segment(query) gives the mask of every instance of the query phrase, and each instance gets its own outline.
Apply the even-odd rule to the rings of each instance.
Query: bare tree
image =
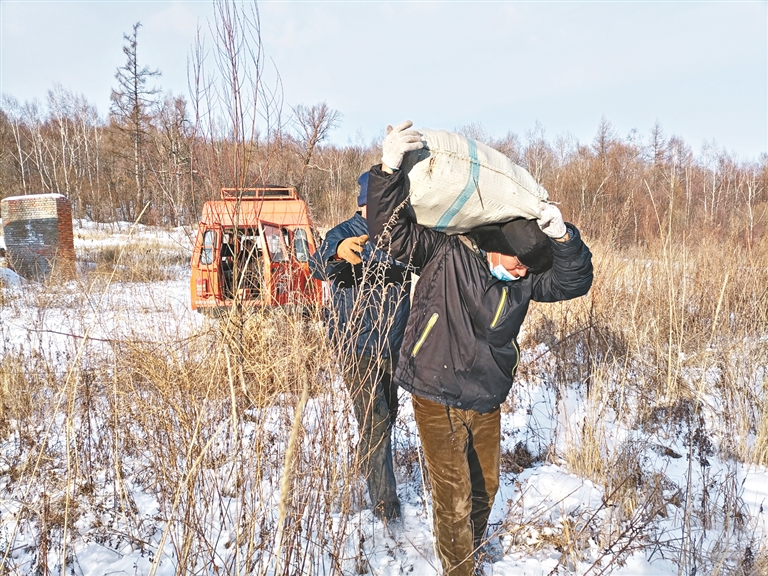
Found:
[[[209,25],[214,40],[210,51],[205,46],[205,38],[199,33],[191,59],[190,82],[195,122],[193,130],[196,136],[196,151],[194,160],[206,174],[213,189],[225,186],[243,187],[256,181],[266,182],[271,155],[270,135],[281,130],[282,90],[278,73],[274,86],[268,86],[265,80],[265,58],[261,37],[261,22],[256,2],[246,3],[229,0],[214,0],[214,21]]]
[[[662,128],[658,121],[654,125],[651,130],[649,145],[649,151],[650,159],[654,167],[658,166],[662,166],[666,163],[667,155],[667,145],[664,133]]]
[[[41,191],[53,191],[55,182],[50,164],[46,160],[50,147],[45,132],[44,120],[38,100],[34,100],[31,102],[26,102],[24,106],[24,114],[30,136],[32,151],[31,158],[39,177]]]
[[[14,141],[15,147],[15,159],[18,163],[23,193],[28,195],[27,172],[28,172],[27,161],[31,153],[25,149],[23,141],[24,124],[23,117],[23,110],[16,99],[8,95],[4,95],[2,103],[6,118],[10,126]]]
[[[327,138],[330,131],[337,127],[342,115],[337,111],[330,109],[325,102],[309,106],[298,104],[293,110],[299,138],[303,148],[303,164],[298,189],[303,187],[308,169],[314,167],[311,163],[316,146]]]
[[[183,184],[190,161],[189,130],[189,122],[187,116],[187,103],[183,98],[168,96],[164,100],[157,117],[157,130],[153,131],[153,140],[155,144],[155,164],[152,169],[155,183],[162,193],[163,207],[167,205],[170,210],[170,221],[175,225],[183,224],[185,220],[185,188]]]
[[[493,142],[492,146],[501,152],[517,164],[523,164],[522,151],[522,147],[519,136],[515,133],[510,131],[500,139]]]
[[[150,120],[150,111],[155,104],[159,89],[147,87],[149,80],[160,75],[159,70],[150,70],[147,66],[139,66],[137,34],[142,23],[138,22],[133,26],[132,34],[124,36],[125,43],[123,51],[127,58],[126,63],[117,70],[115,77],[119,86],[112,91],[111,98],[112,103],[111,112],[118,126],[128,134],[131,140],[133,155],[133,173],[136,189],[136,205],[133,211],[142,211],[145,201],[143,155],[143,147]]]
[[[607,165],[608,154],[611,147],[615,144],[617,140],[612,123],[604,116],[602,116],[597,132],[593,142],[593,147],[595,150],[601,163],[605,166]]]
[[[474,140],[490,145],[492,142],[492,138],[481,122],[472,122],[461,127],[456,130],[459,133]]]
[[[527,131],[526,136],[527,143],[522,157],[523,165],[534,177],[537,181],[541,182],[545,177],[546,170],[551,167],[553,155],[551,148],[545,137],[545,131],[542,125],[537,121],[532,130]]]

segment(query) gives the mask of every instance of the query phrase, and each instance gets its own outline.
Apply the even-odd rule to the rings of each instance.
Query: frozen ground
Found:
[[[500,558],[483,566],[487,576],[544,576],[554,574],[645,576],[678,575],[682,542],[693,539],[701,549],[714,550],[730,539],[731,548],[748,555],[747,548],[765,549],[768,532],[768,470],[709,454],[706,462],[693,458],[683,434],[644,434],[609,421],[610,443],[631,443],[643,474],[658,479],[658,501],[662,503],[649,518],[640,497],[635,521],[609,530],[612,511],[606,504],[606,488],[569,472],[559,454],[589,409],[578,387],[560,388],[559,398],[546,373],[517,383],[514,404],[504,411],[502,423],[504,469],[490,524],[499,535]],[[95,342],[118,336],[149,341],[185,338],[202,327],[205,319],[189,310],[188,280],[184,270],[173,279],[150,283],[113,283],[87,297],[77,297],[78,290],[64,287],[58,292],[21,280],[9,270],[0,269],[3,290],[0,300],[1,354],[34,348],[52,355],[70,355],[86,333]],[[407,394],[402,394],[395,444],[404,520],[401,527],[387,530],[364,508],[352,516],[344,528],[354,560],[341,565],[345,573],[430,575],[436,574],[429,497],[422,488],[420,473],[405,470],[407,457],[418,442]],[[102,518],[93,512],[80,515],[69,551],[71,574],[94,576],[108,574],[176,574],[175,558],[170,547],[163,547],[159,563],[155,557],[166,526],[160,518],[158,498],[135,478],[127,478],[135,505],[133,524],[109,511],[110,494],[101,494],[106,506]],[[17,519],[25,505],[35,506],[33,489],[20,494],[9,472],[13,464],[0,457],[0,555],[21,574],[40,565],[35,531],[22,529]],[[122,245],[128,240],[127,226],[107,228],[81,223],[76,235],[76,247],[80,255],[106,244]],[[722,512],[707,525],[692,523],[679,496],[686,491],[699,500],[705,493]],[[140,228],[130,236],[189,250],[188,236],[183,230],[167,233]],[[117,529],[107,535],[100,528],[111,513],[113,523],[132,535],[123,539]],[[523,447],[535,457],[531,463],[508,459]],[[0,454],[8,454],[17,438],[0,438]],[[224,518],[217,525],[224,535],[235,529]],[[210,566],[199,573],[224,573]],[[543,348],[533,351],[538,358],[547,351]],[[611,546],[601,546],[606,533]],[[313,573],[323,573],[323,566],[315,566]]]

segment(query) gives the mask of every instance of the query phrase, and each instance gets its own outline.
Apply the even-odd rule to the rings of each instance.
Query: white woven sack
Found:
[[[493,148],[459,134],[442,131],[423,129],[419,131],[426,144],[425,149],[406,154],[401,167],[408,175],[410,182],[410,201],[419,224],[451,234],[463,233],[478,226],[505,222],[518,217],[532,219],[540,217],[542,204],[548,200],[548,193],[527,171]]]

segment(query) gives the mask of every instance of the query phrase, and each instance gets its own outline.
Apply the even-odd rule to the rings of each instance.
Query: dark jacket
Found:
[[[354,352],[360,355],[379,356],[385,358],[396,357],[401,345],[410,309],[410,272],[382,251],[376,249],[370,241],[364,246],[362,257],[363,263],[355,266],[334,258],[340,242],[347,238],[369,234],[366,220],[357,212],[352,218],[336,226],[329,231],[319,249],[313,256],[311,262],[314,277],[329,281],[334,305],[329,312],[329,331],[332,339],[339,343],[346,353]]]
[[[406,198],[405,176],[401,171],[389,176],[376,166],[371,169],[368,192],[368,222],[372,240],[378,239],[378,245],[398,261],[410,261],[420,275],[414,294],[411,316],[405,333],[401,357],[395,376],[396,383],[416,395],[450,406],[485,413],[492,411],[504,401],[511,387],[519,360],[519,349],[516,339],[531,300],[546,302],[566,300],[586,294],[592,283],[591,254],[574,226],[568,225],[571,239],[563,243],[552,240],[553,264],[551,270],[506,283],[491,275],[485,256],[467,236],[450,236],[418,225],[409,218],[407,204],[398,209]]]

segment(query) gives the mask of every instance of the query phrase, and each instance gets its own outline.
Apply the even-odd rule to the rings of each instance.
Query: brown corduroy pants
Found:
[[[471,576],[474,571],[474,553],[483,543],[490,513],[499,484],[500,432],[500,412],[499,408],[487,414],[453,408],[413,395],[412,401],[431,486],[434,524],[438,552],[445,574],[452,576]]]

